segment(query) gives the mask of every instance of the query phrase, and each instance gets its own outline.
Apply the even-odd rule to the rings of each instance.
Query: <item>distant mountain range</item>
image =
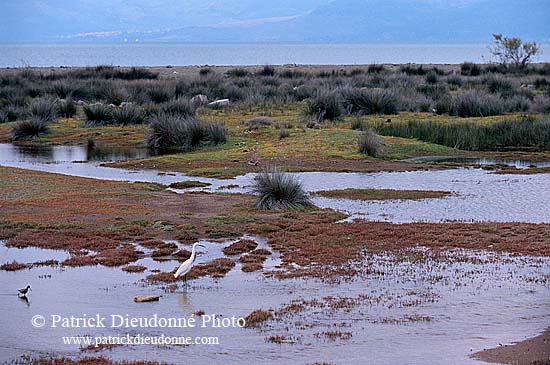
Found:
[[[0,41],[7,42],[29,41],[104,42],[275,42],[348,42],[429,43],[488,42],[493,32],[541,42],[550,42],[550,0],[297,0],[280,0],[271,2],[248,0],[239,1],[217,0],[183,0],[178,2],[165,0],[93,0],[79,1],[60,0],[54,1],[22,0],[4,2],[0,7]]]

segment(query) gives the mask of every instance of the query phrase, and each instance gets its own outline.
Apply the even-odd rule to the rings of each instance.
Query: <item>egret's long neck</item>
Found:
[[[191,262],[194,262],[195,261],[196,251],[196,245],[193,245],[191,256],[190,259],[191,257]]]

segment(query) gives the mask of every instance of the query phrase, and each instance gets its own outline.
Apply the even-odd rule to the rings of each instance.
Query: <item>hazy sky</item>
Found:
[[[472,41],[486,39],[493,32],[513,33],[545,41],[549,40],[547,16],[550,12],[550,0],[278,0],[274,1],[256,0],[5,0],[0,1],[0,41],[91,41],[135,39],[157,41],[319,41],[442,41]]]

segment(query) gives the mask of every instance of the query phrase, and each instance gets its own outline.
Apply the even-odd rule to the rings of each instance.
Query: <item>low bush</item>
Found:
[[[227,73],[228,75],[234,77],[245,77],[249,75],[249,73],[246,69],[242,68],[234,68],[227,71]]]
[[[367,73],[371,74],[374,73],[380,73],[384,71],[384,66],[379,64],[370,64],[367,69]]]
[[[482,70],[480,66],[474,63],[468,62],[464,62],[461,66],[461,75],[466,76],[477,76],[481,74]]]
[[[274,67],[270,65],[266,65],[259,71],[259,75],[264,76],[275,76],[276,71]]]

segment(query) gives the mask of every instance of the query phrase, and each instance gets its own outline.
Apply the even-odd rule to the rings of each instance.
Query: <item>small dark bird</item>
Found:
[[[392,122],[391,118],[388,118],[386,121],[386,123],[391,123]]]
[[[26,295],[31,288],[30,285],[27,285],[27,287],[23,289],[19,289],[18,291],[19,293],[18,295],[26,296]]]

